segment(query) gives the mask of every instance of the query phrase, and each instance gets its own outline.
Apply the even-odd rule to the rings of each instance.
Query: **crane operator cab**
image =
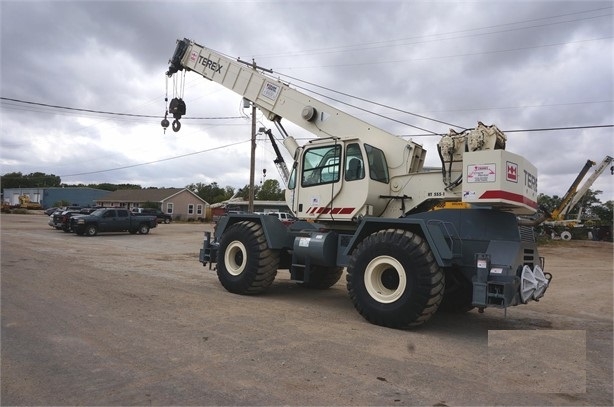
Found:
[[[351,220],[361,216],[371,216],[382,210],[385,203],[379,196],[389,194],[389,186],[390,178],[385,153],[380,149],[354,138],[342,140],[335,139],[333,143],[329,140],[316,140],[299,150],[299,158],[295,163],[289,180],[286,197],[289,205],[300,218],[317,220]]]

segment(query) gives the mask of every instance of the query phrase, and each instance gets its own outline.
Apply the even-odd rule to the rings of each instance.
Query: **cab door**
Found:
[[[116,210],[112,209],[105,211],[102,215],[99,223],[98,228],[100,232],[111,231],[112,231],[114,220],[116,216]]]
[[[128,210],[122,209],[118,210],[117,211],[117,216],[115,220],[116,224],[116,230],[129,230],[130,228],[130,221],[131,219]]]

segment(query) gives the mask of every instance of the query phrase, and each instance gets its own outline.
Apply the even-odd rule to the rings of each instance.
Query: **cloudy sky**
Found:
[[[239,96],[192,73],[186,76],[184,95],[188,110],[180,133],[159,126],[165,110],[165,95],[173,96],[173,82],[166,83],[164,74],[178,38],[190,38],[203,45],[274,70],[282,79],[381,115],[373,115],[342,105],[337,106],[396,135],[408,136],[428,149],[427,165],[438,165],[435,133],[446,133],[452,124],[458,129],[474,127],[479,120],[508,132],[508,150],[523,155],[539,169],[539,192],[562,196],[588,158],[600,162],[606,154],[614,156],[614,127],[614,102],[613,2],[609,1],[499,0],[477,1],[291,1],[1,1],[1,89],[0,172],[41,172],[59,175],[64,183],[135,183],[143,186],[180,187],[199,182],[238,187],[248,184],[251,122]],[[256,182],[278,177],[271,144],[259,135],[256,151]],[[614,200],[614,178],[607,169],[593,186],[602,201]],[[428,120],[354,99],[350,95],[437,120]],[[311,136],[288,124],[285,128],[303,143]],[[274,128],[272,124],[258,115],[259,125]],[[336,94],[315,85],[345,94]]]

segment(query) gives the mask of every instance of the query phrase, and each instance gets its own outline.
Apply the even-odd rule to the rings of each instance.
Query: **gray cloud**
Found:
[[[161,116],[156,120],[85,114],[2,102],[0,170],[30,172],[39,171],[61,175],[96,173],[63,178],[63,182],[134,182],[146,186],[183,186],[193,182],[209,182],[240,187],[248,183],[249,143],[218,150],[206,150],[249,139],[249,120],[184,120],[181,133],[163,132],[158,123],[164,111],[165,80],[163,75],[177,39],[186,37],[224,53],[247,60],[306,81],[464,127],[474,126],[479,121],[496,124],[504,130],[614,124],[613,45],[612,3],[608,1],[486,1],[482,2],[312,1],[192,1],[188,2],[90,1],[1,2],[1,85],[2,97],[96,110]],[[607,154],[614,154],[612,128],[549,132],[509,133],[509,149],[530,159],[540,171],[540,192],[562,195],[588,158],[599,161]],[[189,73],[185,93],[189,117],[239,116],[240,97]],[[341,105],[346,110],[393,133],[411,135],[430,150],[426,162],[436,166],[435,137],[424,137],[422,131]],[[377,107],[368,108],[411,125],[438,132],[446,132],[449,126]],[[268,177],[276,177],[270,149],[261,141],[256,165],[268,168]],[[614,199],[613,179],[604,173],[593,188],[603,190],[602,201]],[[106,172],[97,171],[161,160],[198,151],[202,153],[177,159]],[[336,98],[364,107],[364,103],[335,94]]]

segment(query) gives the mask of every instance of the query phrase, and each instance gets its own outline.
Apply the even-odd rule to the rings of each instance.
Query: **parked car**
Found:
[[[291,224],[298,220],[295,216],[289,213],[285,212],[269,212],[268,215],[276,217],[286,226]]]
[[[66,210],[61,213],[59,217],[59,228],[68,233],[68,232],[72,232],[71,219],[73,216],[78,215],[84,214],[82,210]]]
[[[172,216],[163,212],[163,211],[159,209],[147,208],[138,208],[132,212],[135,215],[145,215],[156,216],[158,223],[162,223],[169,224],[172,220]]]
[[[55,207],[51,207],[45,210],[44,209],[44,214],[48,216],[50,216],[59,208]]]
[[[58,208],[50,217],[50,226],[54,227],[55,229],[59,230],[63,229],[63,217],[67,211],[68,212],[78,213],[82,209],[79,207],[66,207],[62,208]]]

